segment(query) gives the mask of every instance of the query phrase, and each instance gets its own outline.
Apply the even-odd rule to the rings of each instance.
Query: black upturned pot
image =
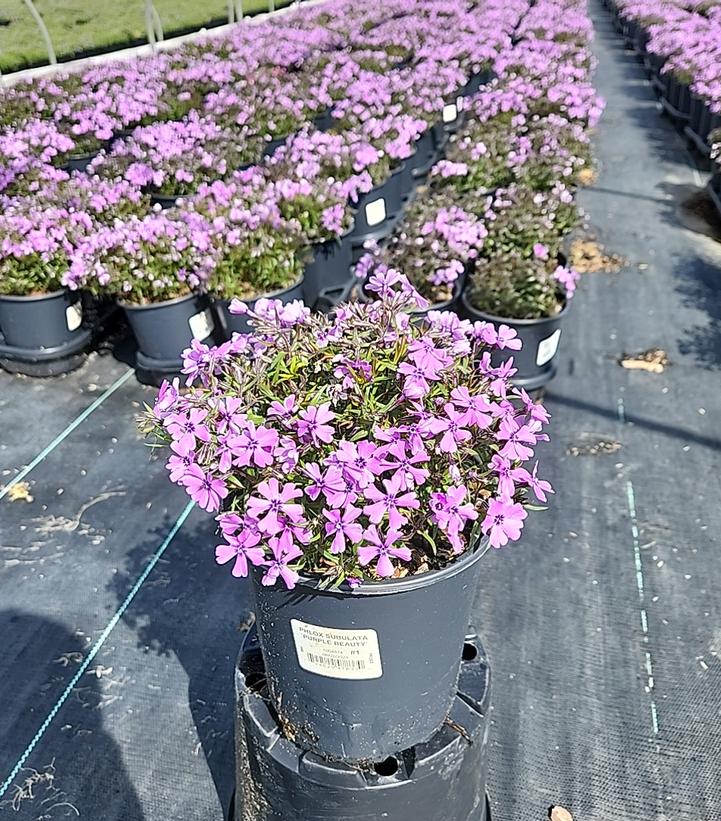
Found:
[[[400,164],[391,174],[383,184],[360,196],[356,205],[357,211],[351,236],[354,245],[361,244],[367,240],[381,238],[389,232],[393,217],[400,211],[402,203],[402,177],[404,169],[404,164]]]
[[[216,342],[216,325],[210,306],[210,300],[207,294],[194,294],[147,305],[122,304],[123,308],[138,344],[137,364],[141,369],[153,372],[173,372],[180,369],[182,362],[182,353],[194,339],[210,344]]]
[[[216,299],[214,303],[218,320],[226,336],[230,337],[233,333],[249,333],[253,331],[246,315],[230,313],[229,308],[232,300]],[[253,298],[242,300],[252,309],[258,300],[263,298],[280,300],[284,304],[297,300],[304,300],[304,281],[301,276],[292,286],[265,294],[259,295]]]
[[[352,255],[352,246],[349,231],[341,237],[312,245],[311,250],[313,257],[305,266],[303,286],[303,297],[307,305],[313,307],[316,303],[321,292],[325,289],[335,289],[346,285],[353,275],[351,271]]]
[[[264,658],[270,696],[287,736],[300,746],[331,759],[351,761],[377,760],[427,740],[439,729],[447,717],[456,692],[462,648],[480,570],[481,546],[443,569],[401,579],[363,584],[355,589],[321,589],[315,579],[303,577],[292,592],[281,583],[266,588],[261,584],[262,568],[252,569],[258,630]]]
[[[513,384],[528,390],[536,390],[551,381],[556,373],[556,358],[560,341],[563,321],[568,311],[569,303],[555,316],[536,319],[511,319],[488,314],[473,307],[468,298],[468,292],[464,291],[461,295],[462,311],[465,317],[473,321],[491,322],[495,325],[505,324],[516,331],[523,344],[521,351],[494,349],[491,356],[493,366],[498,367],[512,356],[517,373],[512,379]]]
[[[268,703],[263,660],[252,630],[246,637],[235,672],[236,793],[229,815],[229,821],[430,821],[490,821],[490,811],[485,791],[489,758],[487,748],[490,717],[491,674],[484,648],[472,629],[464,640],[457,691],[451,706],[448,723],[425,741],[380,760],[357,766],[326,760],[286,739]],[[373,724],[375,705],[370,705],[364,720]],[[413,643],[422,647],[432,630],[428,630]]]

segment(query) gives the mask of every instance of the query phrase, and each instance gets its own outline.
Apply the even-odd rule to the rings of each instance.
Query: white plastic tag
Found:
[[[536,365],[540,367],[550,361],[556,355],[561,335],[561,330],[559,327],[555,332],[545,339],[540,342],[538,346],[536,360]]]
[[[291,619],[291,626],[299,665],[304,670],[331,678],[351,680],[365,680],[379,678],[383,675],[377,632],[371,629],[333,629],[306,623],[296,619]]]
[[[206,339],[214,331],[214,322],[210,310],[207,309],[189,318],[188,322],[193,338],[200,341]]]
[[[72,332],[78,329],[82,323],[82,303],[79,301],[71,305],[66,308],[66,322],[68,330]]]
[[[455,103],[445,105],[443,109],[442,118],[444,123],[450,123],[456,120],[458,115],[458,107],[456,103]]]
[[[464,109],[464,97],[459,95],[456,99],[456,103],[457,109],[458,112],[462,112]]]
[[[365,210],[366,220],[369,226],[374,226],[379,224],[386,219],[386,207],[384,198],[381,197],[365,205]]]

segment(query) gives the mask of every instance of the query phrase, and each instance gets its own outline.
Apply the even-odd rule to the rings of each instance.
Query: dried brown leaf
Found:
[[[34,501],[34,497],[30,493],[30,486],[28,482],[21,481],[11,486],[8,491],[7,496],[10,501],[23,501],[30,503]]]
[[[625,355],[619,360],[621,366],[627,369],[635,369],[642,370],[653,373],[662,373],[669,362],[668,356],[665,351],[659,348],[652,348],[634,355]]]
[[[550,816],[551,821],[573,821],[573,817],[571,813],[565,808],[561,806],[555,806],[551,809]]]

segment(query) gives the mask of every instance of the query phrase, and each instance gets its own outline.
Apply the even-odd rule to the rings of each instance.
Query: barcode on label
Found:
[[[366,670],[367,666],[363,659],[346,659],[327,656],[321,656],[311,652],[307,652],[306,656],[309,661],[320,666],[327,666],[332,668],[336,668],[340,670]]]
[[[366,680],[379,678],[383,675],[377,632],[371,629],[337,629],[312,624],[291,618],[291,627],[299,666],[305,670],[325,677],[350,680]]]

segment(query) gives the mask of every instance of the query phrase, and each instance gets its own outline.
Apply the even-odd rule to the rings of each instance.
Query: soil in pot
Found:
[[[189,294],[178,298],[146,305],[123,304],[123,308],[138,344],[139,352],[146,358],[161,363],[181,363],[182,353],[194,339],[208,343],[216,342],[216,324],[211,310],[209,297],[204,294]]]
[[[214,303],[219,323],[228,339],[234,333],[249,333],[253,330],[246,316],[230,313],[229,307],[232,300],[220,299],[215,299]],[[248,299],[243,300],[250,308],[254,307],[256,302],[262,298],[277,299],[285,304],[297,300],[304,300],[304,280],[301,278],[289,287]]]
[[[556,359],[561,337],[563,322],[568,311],[568,302],[555,316],[536,319],[510,319],[482,312],[470,304],[468,292],[464,291],[461,295],[462,314],[472,321],[484,321],[499,325],[504,324],[514,329],[524,344],[520,351],[494,349],[490,358],[494,366],[498,367],[512,356],[517,373],[512,379],[514,384],[527,390],[536,390],[552,380],[556,372]]]
[[[364,584],[357,588],[321,589],[313,578],[302,579],[292,592],[280,584],[265,588],[261,583],[262,569],[252,574],[257,622],[271,698],[287,736],[300,746],[329,758],[354,761],[379,759],[428,739],[442,726],[455,697],[462,650],[484,550],[481,546],[442,569],[396,580]]]

